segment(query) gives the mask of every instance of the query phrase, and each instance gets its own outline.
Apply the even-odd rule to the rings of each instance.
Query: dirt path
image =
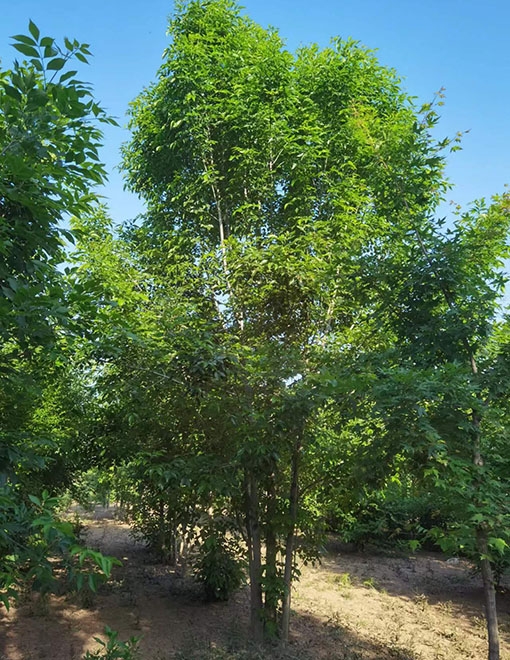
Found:
[[[441,556],[433,554],[399,558],[329,552],[318,567],[304,567],[293,601],[292,644],[285,656],[270,650],[251,656],[243,655],[243,660],[284,657],[299,660],[480,660],[487,656],[480,579],[472,576],[464,563],[448,563]],[[132,539],[128,526],[114,519],[111,510],[96,510],[95,518],[88,521],[87,544],[122,560],[123,566],[115,569],[112,579],[90,603],[83,603],[79,596],[53,596],[46,604],[33,599],[0,618],[0,660],[80,660],[85,651],[98,648],[92,637],[101,635],[105,624],[118,631],[121,639],[142,635],[141,647],[144,660],[199,660],[212,657],[223,660],[242,658],[235,651],[244,646],[248,614],[247,592],[242,590],[228,603],[209,604],[203,601],[200,590],[180,568],[173,569],[155,562],[145,547]],[[502,594],[499,602],[503,644],[503,659],[510,660],[509,596]]]

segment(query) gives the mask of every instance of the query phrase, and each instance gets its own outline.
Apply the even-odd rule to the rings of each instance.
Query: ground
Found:
[[[392,557],[366,553],[345,553],[333,541],[319,566],[302,566],[302,577],[294,592],[291,644],[285,652],[274,649],[243,651],[248,617],[248,593],[240,591],[227,603],[206,603],[199,589],[181,568],[173,569],[155,562],[148,550],[133,539],[128,526],[112,517],[113,511],[100,509],[87,523],[87,543],[122,560],[123,566],[115,570],[112,580],[89,603],[79,596],[52,596],[47,603],[31,599],[8,613],[0,612],[0,660],[80,660],[86,651],[99,648],[93,637],[102,635],[105,624],[118,631],[120,639],[141,637],[140,647],[142,660],[202,660],[261,660],[273,658],[296,660],[442,660],[484,659],[487,654],[481,581],[464,561],[449,561],[437,553]],[[510,596],[504,591],[498,596],[502,638],[502,659],[510,660]]]

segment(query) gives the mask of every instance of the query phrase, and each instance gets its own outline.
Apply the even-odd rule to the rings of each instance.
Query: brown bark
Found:
[[[488,545],[487,530],[481,525],[476,528],[476,541],[477,549],[480,554],[480,565],[484,590],[485,604],[485,613],[487,625],[488,641],[488,660],[500,660],[500,649],[497,610],[496,595],[493,572],[491,564],[488,558]],[[475,431],[475,435],[473,445],[473,462],[475,469],[483,467],[484,461],[481,453],[480,442],[481,436],[480,423],[480,419],[477,413],[473,412],[472,417],[472,421]],[[473,374],[477,374],[477,367],[475,359],[472,352],[470,356]],[[480,472],[477,476],[476,486],[479,487],[481,479]]]
[[[259,519],[259,508],[258,491],[255,478],[252,474],[246,474],[245,479],[246,513],[246,521],[249,563],[250,587],[250,631],[251,639],[256,643],[261,643],[263,640],[263,620],[262,615],[263,611],[262,588],[261,580],[262,576],[261,545],[261,539]]]
[[[484,529],[477,529],[477,542],[478,550],[482,557],[480,561],[484,590],[485,602],[485,609],[487,624],[489,648],[488,656],[488,660],[500,660],[500,649],[495,586],[493,573],[491,563],[487,557],[488,549],[487,534]]]
[[[277,555],[277,539],[274,528],[272,523],[275,519],[276,510],[276,492],[274,480],[274,475],[272,475],[268,486],[267,525],[265,543],[266,543],[265,574],[266,581],[264,599],[264,620],[266,632],[270,635],[275,635],[277,628],[277,611],[279,599],[279,595],[276,588],[276,583],[277,569],[276,565]]]
[[[175,523],[173,519],[173,512],[171,507],[167,505],[167,520],[166,524],[167,534],[165,552],[166,550],[167,561],[172,567],[177,563],[177,532]]]
[[[289,528],[286,540],[285,551],[284,580],[285,591],[282,606],[281,641],[283,645],[287,644],[289,639],[289,635],[291,604],[292,573],[294,557],[295,530],[296,526],[299,500],[299,487],[298,483],[299,471],[299,454],[301,447],[301,437],[296,442],[292,457],[292,471],[289,502]]]

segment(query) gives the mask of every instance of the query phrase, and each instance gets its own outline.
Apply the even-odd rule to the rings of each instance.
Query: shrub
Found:
[[[208,531],[201,538],[196,556],[193,561],[194,574],[197,580],[203,584],[207,598],[211,600],[218,600],[223,601],[228,600],[231,594],[243,584],[245,577],[244,563],[239,556],[239,547],[236,540],[216,531]]]
[[[345,542],[353,543],[361,549],[368,543],[383,547],[394,547],[404,542],[417,541],[419,545],[436,547],[428,533],[434,528],[445,528],[447,523],[447,515],[439,509],[433,497],[429,493],[417,494],[409,494],[388,489],[384,491],[377,491],[368,495],[357,503],[348,513],[341,513],[331,518],[330,523],[332,530],[340,535]]]

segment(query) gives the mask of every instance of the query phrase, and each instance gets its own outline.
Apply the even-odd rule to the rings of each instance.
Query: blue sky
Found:
[[[332,36],[351,37],[378,51],[380,62],[396,69],[403,79],[405,89],[421,101],[429,101],[438,89],[446,87],[446,104],[442,109],[438,138],[470,129],[463,142],[463,150],[450,157],[448,176],[455,185],[448,197],[462,204],[503,191],[505,183],[510,183],[510,2],[503,0],[437,0],[313,0],[246,0],[242,3],[249,16],[262,25],[277,27],[290,49],[314,41],[325,47]],[[91,65],[80,70],[80,78],[93,83],[97,99],[124,125],[127,105],[154,78],[168,39],[166,35],[167,19],[173,8],[172,2],[160,0],[89,0],[79,3],[60,0],[4,0],[0,25],[0,58],[4,67],[9,67],[15,52],[9,45],[12,34],[26,33],[29,17],[36,22],[44,34],[58,38],[66,36],[90,43],[94,57]],[[111,174],[109,183],[104,191],[116,223],[136,216],[142,207],[136,198],[123,191],[122,177],[114,169],[119,161],[119,146],[129,136],[125,130],[108,128],[102,155]]]

